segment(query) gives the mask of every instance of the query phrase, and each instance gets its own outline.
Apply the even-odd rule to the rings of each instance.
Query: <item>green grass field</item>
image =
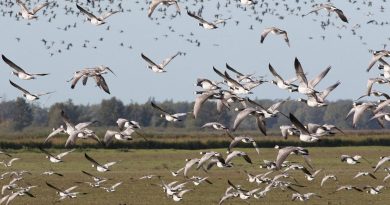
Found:
[[[10,204],[53,204],[58,198],[54,190],[45,185],[45,180],[58,187],[67,188],[76,185],[80,185],[75,191],[85,192],[89,194],[79,196],[74,199],[65,199],[59,204],[105,204],[176,204],[173,200],[166,197],[161,188],[151,184],[156,184],[160,181],[156,178],[148,180],[138,180],[139,177],[150,174],[162,175],[164,181],[169,182],[176,180],[184,181],[183,175],[173,177],[163,166],[168,166],[172,171],[184,166],[186,158],[200,157],[199,150],[116,150],[93,149],[89,150],[78,150],[64,157],[65,162],[55,164],[49,162],[39,150],[21,150],[15,151],[9,150],[13,157],[18,157],[22,159],[15,162],[13,166],[8,168],[1,167],[2,172],[14,170],[29,170],[32,175],[25,175],[24,180],[18,182],[19,187],[29,184],[39,186],[31,191],[37,198],[31,198],[26,196],[18,197]],[[291,202],[291,191],[283,191],[276,189],[269,192],[265,198],[258,200],[253,198],[247,201],[253,204],[289,204],[293,203],[326,204],[379,204],[384,205],[390,203],[390,190],[386,189],[379,195],[371,195],[354,191],[341,191],[334,194],[330,194],[340,185],[352,184],[361,187],[368,185],[376,186],[381,184],[386,172],[382,169],[376,173],[377,181],[368,177],[362,177],[352,181],[352,177],[359,171],[372,171],[371,166],[376,164],[380,156],[386,156],[390,155],[389,147],[350,147],[324,148],[309,148],[310,153],[315,169],[324,169],[314,181],[308,182],[300,171],[292,171],[291,175],[302,185],[307,186],[295,188],[302,193],[314,192],[322,196],[322,199],[314,198],[307,202]],[[252,189],[258,186],[247,182],[243,169],[254,174],[263,173],[268,170],[258,168],[263,159],[274,160],[278,150],[262,148],[259,155],[252,149],[239,149],[248,152],[253,161],[253,165],[246,163],[241,157],[233,160],[235,167],[228,169],[213,168],[207,173],[193,169],[189,172],[189,176],[208,176],[212,184],[202,184],[198,186],[188,183],[187,187],[194,190],[185,194],[183,200],[178,203],[189,204],[217,204],[228,186],[227,182],[229,178],[234,184],[239,184],[248,189]],[[77,184],[76,182],[92,181],[89,177],[83,174],[81,170],[112,179],[102,185],[111,185],[122,180],[123,184],[118,187],[116,192],[108,193],[102,189],[90,187],[86,184]],[[112,171],[104,173],[98,173],[84,157],[85,152],[98,161],[102,163],[115,160],[121,160],[112,167]],[[360,154],[369,160],[372,165],[364,161],[356,165],[351,165],[340,163],[340,154]],[[339,180],[338,184],[330,181],[321,189],[320,182],[324,174],[335,174]],[[42,172],[50,169],[62,173],[64,177],[54,175],[50,176],[41,175]],[[223,204],[245,204],[241,199],[237,198],[227,201]],[[302,157],[291,155],[288,160],[304,163]],[[1,185],[8,183],[8,177],[0,181]],[[226,157],[226,150],[218,149],[222,153]],[[48,151],[56,153],[61,151],[53,149]],[[2,159],[8,160],[7,156],[1,155]],[[390,166],[390,162],[383,167]]]

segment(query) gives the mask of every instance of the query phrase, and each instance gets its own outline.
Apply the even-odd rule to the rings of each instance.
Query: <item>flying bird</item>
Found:
[[[4,62],[10,66],[10,67],[14,69],[11,73],[17,76],[21,79],[26,80],[35,79],[36,77],[34,76],[44,76],[50,74],[48,73],[28,73],[20,67],[3,55],[2,54],[2,58]]]
[[[23,92],[23,97],[24,97],[29,101],[33,101],[38,100],[40,96],[47,95],[55,92],[51,92],[41,93],[33,94],[16,84],[10,80],[9,79],[10,84],[14,87]]]
[[[87,15],[87,20],[91,22],[92,24],[98,26],[96,25],[101,25],[106,23],[107,22],[103,21],[112,15],[119,12],[120,11],[111,11],[107,12],[102,15],[97,17],[93,13],[89,12],[85,9],[79,5],[77,3],[76,6],[80,11],[86,15]]]

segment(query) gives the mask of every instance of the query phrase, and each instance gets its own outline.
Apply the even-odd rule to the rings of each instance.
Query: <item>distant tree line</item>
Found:
[[[186,130],[198,130],[204,123],[215,121],[219,122],[227,126],[231,127],[237,114],[234,108],[242,106],[239,104],[233,104],[230,110],[226,109],[221,113],[217,113],[216,107],[216,103],[211,101],[204,104],[197,119],[194,119],[190,113],[184,121],[174,123],[168,122],[160,117],[160,113],[154,109],[149,103],[155,99],[150,99],[146,102],[142,104],[133,102],[126,104],[112,96],[112,99],[102,100],[100,104],[86,105],[76,105],[70,100],[53,104],[49,107],[42,107],[36,104],[27,103],[23,98],[8,101],[4,100],[0,102],[0,131],[21,131],[28,127],[42,127],[55,128],[63,124],[60,114],[61,110],[64,110],[73,122],[79,122],[97,120],[98,126],[109,127],[115,127],[117,118],[123,118],[138,121],[142,127],[163,128],[174,128]],[[288,101],[281,106],[280,111],[286,114],[292,113],[304,123],[308,122],[322,124],[324,123],[333,124],[343,129],[352,129],[351,124],[352,118],[344,119],[352,106],[352,100],[339,100],[334,102],[329,102],[328,106],[320,108],[310,108],[306,104],[295,101]],[[172,113],[183,112],[192,112],[193,106],[193,102],[174,102],[171,100],[160,102],[155,102],[161,107]],[[378,129],[380,128],[377,122],[369,120],[372,114],[367,111],[358,124],[358,129]],[[277,118],[267,119],[266,123],[268,129],[277,130],[281,124],[291,124],[287,118],[279,114]],[[254,119],[248,118],[240,125],[239,130],[253,130],[257,129],[256,124]],[[266,108],[279,100],[255,100]]]

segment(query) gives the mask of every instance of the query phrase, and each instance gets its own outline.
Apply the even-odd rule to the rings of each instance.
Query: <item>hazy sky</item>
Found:
[[[355,99],[365,93],[367,78],[380,75],[376,65],[368,74],[365,70],[371,58],[370,49],[379,50],[389,43],[390,29],[388,23],[382,26],[367,22],[374,20],[380,22],[388,20],[390,4],[372,0],[372,6],[357,0],[355,4],[344,1],[333,1],[334,5],[343,10],[349,21],[349,24],[342,22],[334,12],[329,17],[326,11],[322,10],[317,15],[313,13],[304,18],[300,16],[310,11],[312,6],[323,1],[306,2],[302,1],[267,1],[269,6],[258,4],[244,10],[238,1],[232,1],[225,7],[226,1],[222,1],[218,11],[217,7],[218,1],[214,0],[195,3],[180,1],[182,13],[174,18],[169,18],[176,13],[173,6],[166,9],[166,19],[162,10],[156,10],[151,19],[146,16],[149,2],[141,1],[115,1],[111,5],[101,0],[101,7],[116,10],[119,2],[125,10],[108,18],[106,25],[94,26],[84,21],[86,16],[69,13],[65,15],[65,7],[77,12],[76,2],[64,1],[57,1],[56,6],[38,12],[38,20],[16,20],[15,13],[19,11],[19,5],[7,6],[2,0],[0,23],[2,25],[0,43],[1,53],[29,72],[50,72],[48,76],[41,77],[37,80],[23,81],[11,75],[11,68],[1,60],[0,65],[0,94],[8,100],[17,98],[22,94],[8,83],[9,79],[32,92],[56,91],[54,94],[42,97],[37,103],[46,106],[72,98],[75,103],[92,104],[114,96],[126,103],[132,101],[144,103],[150,96],[159,101],[170,99],[177,101],[191,101],[195,98],[193,91],[201,89],[193,86],[198,77],[221,80],[213,71],[212,66],[224,71],[226,62],[243,73],[255,73],[259,75],[266,75],[266,79],[272,80],[272,76],[268,70],[268,62],[286,79],[295,76],[293,64],[294,58],[298,58],[311,79],[329,65],[333,67],[324,80],[317,86],[319,91],[340,80],[341,84],[328,98],[329,100],[344,99]],[[78,84],[73,91],[67,81],[74,72],[83,68],[98,65],[108,65],[117,75],[108,74],[104,76],[110,88],[111,96],[98,89],[90,78],[86,87]],[[196,11],[203,6],[202,16],[207,20],[215,20],[214,14],[220,14],[222,18],[232,17],[225,25],[213,30],[206,30],[198,26],[198,22],[186,14],[186,7],[191,11]],[[294,99],[302,96],[284,91],[271,84],[264,84],[254,89],[252,97],[262,99],[286,98],[290,96]],[[141,52],[158,62],[178,51],[185,52],[185,56],[178,56],[166,67],[167,73],[154,73],[146,67],[146,63],[140,56]],[[287,46],[282,37],[269,34],[263,45],[259,43],[261,30],[271,26],[275,26],[288,31],[291,47]],[[78,1],[95,14],[100,8],[93,8],[84,1]],[[325,30],[321,28],[321,21],[325,22],[329,19],[331,23]],[[66,31],[58,29],[76,23],[76,28],[71,28]],[[375,86],[376,90],[387,91],[388,86]],[[186,39],[198,40],[201,44],[190,43]],[[70,42],[74,46],[69,50],[65,49]],[[45,39],[48,43],[45,47],[41,39]],[[8,11],[13,11],[13,16],[9,17]],[[256,21],[258,16],[263,22]],[[85,42],[88,48],[82,48]],[[55,19],[48,21],[55,14]],[[352,28],[357,33],[353,36]],[[287,12],[285,4],[290,8]],[[326,36],[324,41],[321,36]],[[19,43],[16,38],[21,38]]]

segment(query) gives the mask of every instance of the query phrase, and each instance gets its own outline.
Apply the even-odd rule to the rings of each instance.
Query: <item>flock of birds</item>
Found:
[[[211,128],[225,133],[231,139],[226,158],[221,153],[213,151],[201,152],[199,158],[187,159],[182,168],[171,172],[173,176],[184,175],[184,183],[173,182],[169,183],[165,182],[162,176],[148,175],[139,179],[147,179],[158,178],[160,183],[155,185],[159,186],[167,197],[175,201],[181,201],[186,193],[193,191],[185,186],[191,182],[196,186],[202,183],[213,183],[206,177],[190,176],[190,170],[195,169],[201,169],[207,172],[215,166],[224,169],[234,167],[233,160],[241,157],[248,163],[252,164],[251,157],[245,152],[237,150],[237,146],[242,143],[251,143],[259,156],[261,152],[254,138],[246,135],[236,136],[235,132],[243,121],[249,118],[254,118],[261,134],[267,135],[267,119],[280,116],[285,117],[291,121],[291,125],[280,125],[282,136],[286,138],[290,135],[297,136],[300,141],[307,143],[315,143],[327,136],[343,131],[334,125],[328,124],[302,123],[292,113],[286,114],[279,111],[280,106],[290,99],[280,101],[267,108],[251,99],[252,90],[265,83],[271,83],[283,90],[298,93],[305,97],[297,99],[310,107],[319,108],[327,105],[326,99],[329,94],[341,84],[340,80],[322,90],[315,88],[332,68],[328,66],[314,78],[309,79],[298,58],[294,59],[293,65],[296,75],[288,79],[281,77],[272,65],[268,64],[269,72],[273,75],[273,80],[268,80],[263,76],[257,76],[243,73],[227,64],[225,72],[213,66],[213,70],[219,79],[198,78],[195,85],[203,89],[197,92],[193,109],[183,113],[171,113],[155,102],[151,102],[151,106],[167,121],[173,123],[183,121],[188,115],[197,118],[202,109],[203,104],[207,101],[215,101],[219,113],[225,110],[235,111],[237,114],[232,126],[224,125],[218,122],[208,122],[201,128]],[[300,193],[297,189],[300,185],[289,172],[293,170],[300,170],[309,181],[313,181],[322,169],[314,170],[308,148],[288,146],[283,148],[276,146],[278,150],[275,160],[265,161],[261,167],[270,171],[255,175],[247,173],[249,183],[266,184],[265,188],[258,188],[251,190],[247,190],[242,186],[227,180],[229,185],[219,204],[233,198],[238,198],[245,200],[252,198],[264,198],[268,192],[280,189],[294,191],[290,199],[304,201],[314,197],[322,197],[317,193]],[[390,103],[390,98],[388,94],[373,89],[374,84],[390,84],[390,65],[384,60],[390,56],[390,51],[386,50],[374,51],[367,72],[379,61],[378,68],[383,71],[379,76],[368,80],[366,93],[355,102],[346,117],[353,115],[352,125],[356,127],[361,116],[368,111],[374,114],[371,120],[376,120],[384,127],[384,121],[390,121],[390,113],[386,109]],[[142,128],[138,122],[121,118],[117,119],[117,130],[107,130],[102,141],[90,127],[95,121],[77,123],[72,122],[65,112],[61,110],[61,116],[65,125],[53,129],[43,143],[47,143],[55,136],[62,134],[68,135],[65,145],[66,148],[74,146],[77,140],[90,138],[105,146],[109,146],[115,140],[129,142],[136,135],[148,141],[141,132]],[[35,197],[30,191],[37,186],[20,187],[17,183],[29,172],[23,171],[5,172],[0,178],[10,175],[12,179],[9,183],[3,186],[0,204],[9,204],[19,196]],[[110,73],[117,75],[109,67],[103,65],[76,71],[70,81],[73,90],[80,79],[85,86],[89,78],[93,78],[97,87],[110,94],[109,86],[103,75]],[[107,23],[107,18],[122,11],[107,11],[98,16],[81,4],[75,3],[75,7],[92,25],[99,26]],[[19,16],[28,21],[35,19],[40,15],[39,11],[52,5],[57,5],[57,2],[45,2],[29,8],[20,0],[15,1],[20,7]],[[206,20],[198,13],[188,10],[187,15],[197,21],[199,26],[207,30],[217,29],[233,18],[223,18],[219,16],[214,20]],[[2,54],[3,61],[12,69],[12,73],[22,80],[30,80],[49,75],[49,73],[32,73],[28,72]],[[179,55],[186,54],[180,51],[158,63],[142,53],[140,57],[145,61],[147,68],[156,73],[164,73],[170,62]],[[335,13],[343,23],[348,23],[348,18],[342,10],[329,3],[314,5],[314,8],[301,16],[305,16],[324,10],[330,14]],[[177,14],[181,14],[182,4],[176,0],[151,0],[146,16],[151,17],[156,9],[175,5]],[[97,176],[87,172],[81,171],[94,180],[86,183],[93,187],[100,187],[109,192],[114,192],[123,182],[118,182],[109,187],[102,186],[108,179]],[[55,190],[59,201],[69,198],[75,198],[81,192],[73,191],[79,186],[73,186],[67,189],[60,188],[46,181],[47,186]],[[290,48],[288,32],[276,27],[264,28],[259,42],[264,43],[266,38],[270,38],[270,34],[281,36]],[[366,186],[362,188],[352,185],[338,186],[335,191],[350,190],[361,192],[365,190],[370,194],[380,194],[384,186]],[[10,80],[10,84],[21,92],[28,102],[38,100],[40,96],[49,94],[53,92],[33,93]],[[85,153],[85,157],[98,172],[107,172],[118,162],[114,161],[103,164]],[[386,162],[390,161],[390,156],[380,158],[373,171],[363,171],[356,174],[354,178],[367,176],[376,179],[374,173],[380,170]],[[74,151],[74,149],[55,155],[40,147],[51,163],[63,162],[62,158]],[[340,161],[353,165],[359,163],[363,157],[358,155],[354,156],[342,155]],[[249,0],[240,0],[241,6],[252,8],[266,3]],[[302,155],[305,165],[286,161],[291,154]],[[358,100],[370,95],[387,98],[376,103]],[[323,177],[320,185],[324,186],[330,180],[337,180],[337,176],[330,174]],[[7,168],[21,158],[13,158],[7,162],[0,162]],[[52,171],[48,171],[43,174],[63,176],[62,174]],[[388,174],[383,181],[390,179],[390,169],[384,168]],[[12,157],[4,151],[1,153]]]

